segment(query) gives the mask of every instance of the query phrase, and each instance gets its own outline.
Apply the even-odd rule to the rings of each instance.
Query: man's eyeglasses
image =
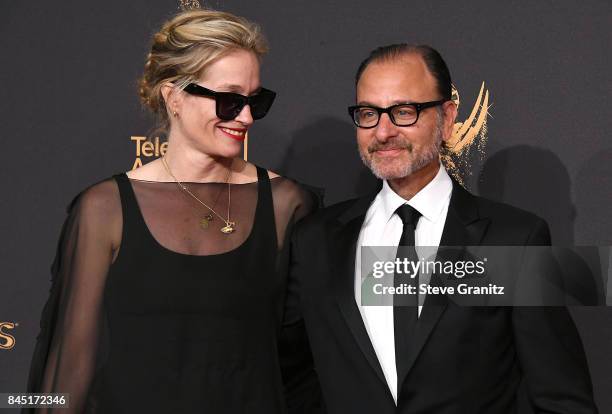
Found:
[[[249,105],[252,117],[256,120],[263,118],[268,112],[274,101],[276,93],[268,89],[262,88],[254,95],[248,97],[240,94],[229,92],[217,92],[206,88],[194,83],[190,83],[184,89],[185,92],[194,95],[214,98],[216,103],[216,114],[218,118],[225,121],[229,121],[235,119],[246,105]]]
[[[348,111],[355,125],[358,127],[366,129],[373,128],[377,126],[383,113],[387,113],[392,123],[398,126],[411,126],[417,122],[421,111],[428,108],[440,105],[448,100],[440,100],[421,103],[406,103],[393,105],[386,108],[381,108],[373,106],[364,106],[360,105],[348,107]]]

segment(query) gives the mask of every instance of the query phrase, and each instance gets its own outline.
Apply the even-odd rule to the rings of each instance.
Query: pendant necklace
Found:
[[[221,219],[226,224],[219,230],[225,234],[232,234],[235,230],[236,223],[230,220],[231,190],[231,182],[230,184],[232,169],[231,163],[225,182],[227,183],[228,189],[227,219],[223,217],[189,190],[189,188],[175,177],[171,171],[165,159],[165,156],[161,156],[161,161],[169,175],[171,176],[179,188],[204,207],[210,211],[203,218],[198,221],[201,228],[206,229],[208,228],[211,221],[213,221],[213,213]],[[219,192],[215,204],[219,197],[221,192]]]

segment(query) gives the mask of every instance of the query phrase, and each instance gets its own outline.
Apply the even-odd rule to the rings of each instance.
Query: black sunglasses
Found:
[[[235,119],[246,105],[250,105],[251,114],[254,120],[262,119],[267,113],[275,100],[276,93],[268,89],[262,88],[254,95],[248,97],[240,94],[229,92],[217,92],[206,88],[194,83],[190,83],[184,89],[185,92],[194,95],[214,98],[216,103],[216,114],[219,119],[226,121]]]
[[[418,120],[420,112],[424,109],[440,105],[449,99],[440,100],[420,103],[405,103],[393,105],[386,108],[382,108],[373,106],[359,105],[348,107],[348,111],[354,123],[357,127],[366,129],[373,128],[377,126],[383,113],[387,113],[393,124],[401,127],[414,125]]]

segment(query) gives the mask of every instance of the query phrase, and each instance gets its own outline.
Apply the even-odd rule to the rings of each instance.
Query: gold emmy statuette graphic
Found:
[[[0,350],[9,350],[14,347],[16,342],[15,337],[6,331],[11,330],[18,326],[18,323],[6,322],[0,322]]]
[[[489,90],[485,88],[485,83],[483,80],[478,96],[469,116],[465,121],[454,123],[451,139],[445,143],[444,150],[441,156],[442,161],[448,170],[459,183],[464,184],[464,177],[471,174],[471,169],[469,153],[471,149],[475,148],[478,152],[480,160],[484,159],[485,153],[485,149],[488,138],[487,133],[487,121],[489,113]],[[459,93],[453,84],[452,95],[452,99],[459,109],[460,101]]]
[[[134,142],[136,146],[135,159],[131,169],[135,170],[143,165],[143,158],[157,158],[166,154],[168,145],[167,141],[162,142],[158,136],[149,140],[144,136],[131,136],[130,140]],[[248,131],[245,135],[243,150],[243,157],[246,162],[248,155]]]

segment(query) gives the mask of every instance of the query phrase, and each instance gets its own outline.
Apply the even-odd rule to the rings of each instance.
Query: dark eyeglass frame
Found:
[[[211,90],[195,83],[190,83],[184,89],[185,92],[193,95],[214,98],[215,100],[216,114],[219,119],[227,121],[235,119],[246,105],[250,106],[252,118],[256,120],[263,118],[267,113],[271,107],[276,96],[276,92],[262,87],[256,94],[249,96],[245,96],[237,93],[229,92],[219,92]],[[224,104],[232,107],[229,110],[223,107]]]
[[[402,127],[414,125],[418,121],[420,113],[425,109],[441,105],[450,99],[439,100],[419,103],[415,102],[410,102],[397,104],[384,108],[368,105],[357,105],[348,107],[348,113],[356,126],[363,129],[368,129],[375,128],[379,123],[383,113],[387,113],[391,121],[394,125]],[[416,117],[413,123],[407,124],[398,124],[393,116],[392,112],[395,108],[408,105],[413,106],[416,111]],[[378,113],[378,119],[375,125],[369,126],[360,126],[355,118],[355,112],[362,108],[366,108],[374,110]]]

